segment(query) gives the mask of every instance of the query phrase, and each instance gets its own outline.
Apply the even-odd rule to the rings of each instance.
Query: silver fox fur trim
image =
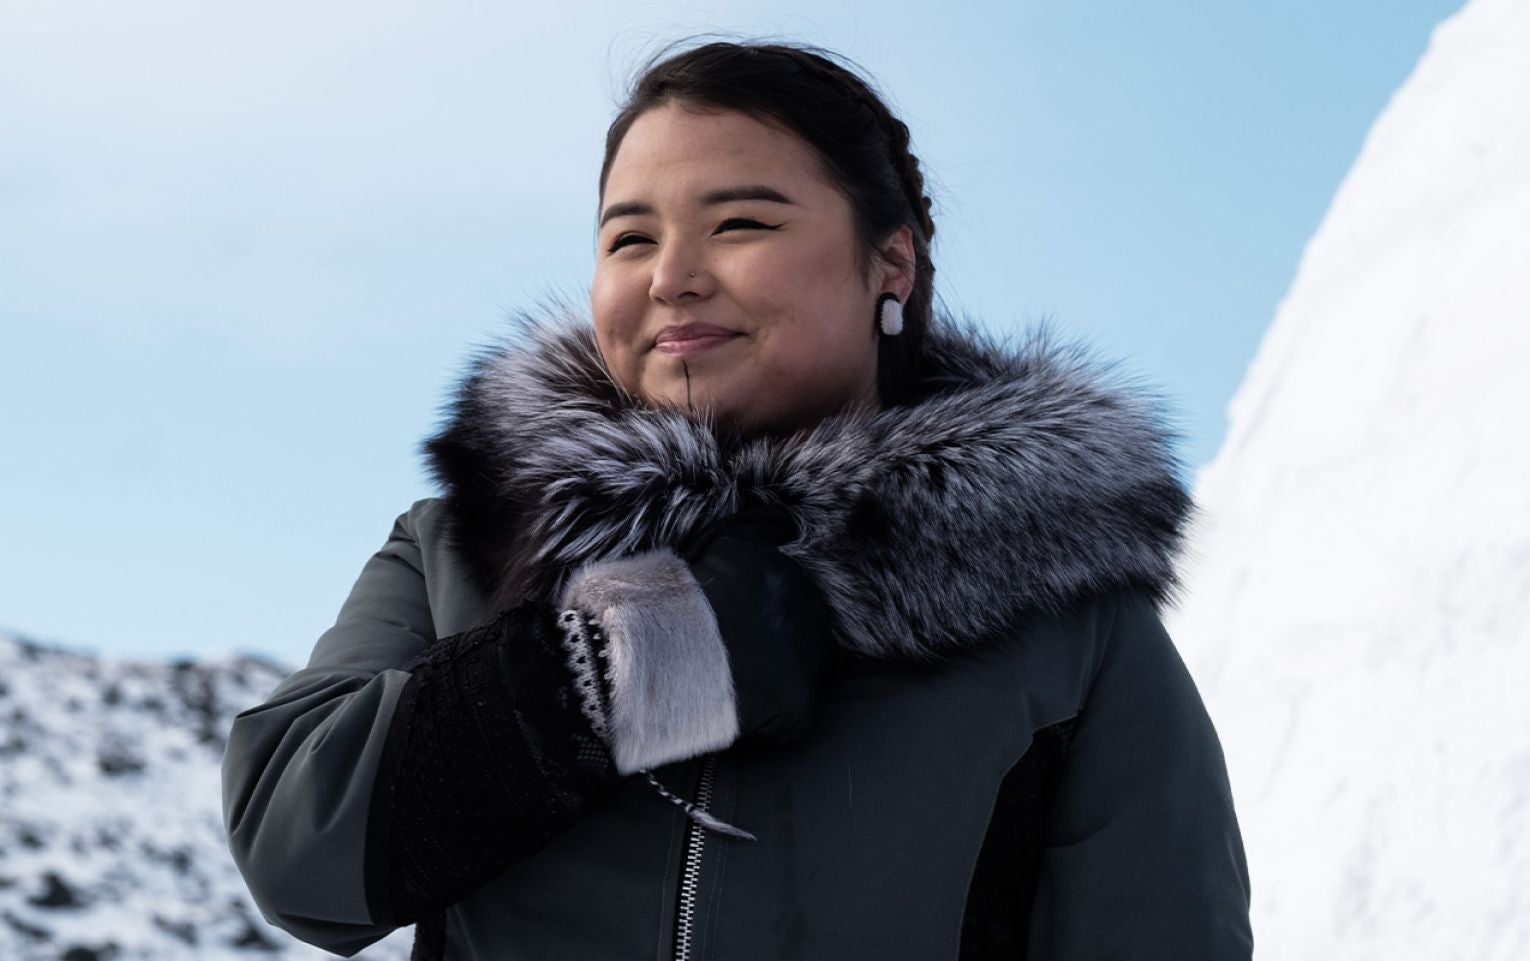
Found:
[[[941,319],[928,332],[917,400],[870,414],[839,414],[790,437],[735,438],[718,431],[703,415],[645,407],[615,384],[598,351],[589,319],[568,313],[519,318],[512,336],[480,353],[451,404],[441,430],[422,447],[448,503],[453,541],[499,608],[528,599],[553,599],[576,566],[669,546],[681,554],[716,522],[749,504],[778,505],[792,516],[803,535],[782,549],[801,563],[826,596],[842,646],[870,656],[928,658],[982,643],[1027,609],[1057,609],[1086,594],[1121,588],[1145,590],[1158,605],[1172,601],[1179,588],[1173,568],[1193,506],[1180,478],[1163,401],[1077,345],[1058,345],[1045,327],[1034,329],[1017,344],[1004,346],[969,325]]]

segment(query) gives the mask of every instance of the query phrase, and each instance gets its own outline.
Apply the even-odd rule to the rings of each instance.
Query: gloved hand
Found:
[[[711,606],[729,657],[737,697],[740,737],[767,743],[782,743],[803,734],[811,724],[826,675],[833,643],[828,609],[819,591],[799,565],[776,548],[799,537],[795,524],[782,509],[750,508],[722,521],[705,540],[684,555]]]

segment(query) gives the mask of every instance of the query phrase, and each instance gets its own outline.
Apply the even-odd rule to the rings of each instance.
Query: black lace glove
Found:
[[[737,699],[740,735],[765,743],[783,743],[803,734],[811,724],[826,675],[833,642],[829,612],[819,591],[799,565],[776,548],[798,538],[796,526],[784,510],[760,507],[747,509],[721,522],[707,538],[684,555],[712,609],[729,656]]]

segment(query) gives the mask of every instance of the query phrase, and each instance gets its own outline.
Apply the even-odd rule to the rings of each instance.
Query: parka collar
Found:
[[[1044,327],[1007,347],[967,325],[938,322],[928,335],[921,401],[867,415],[838,415],[796,435],[725,444],[706,421],[681,411],[645,408],[615,384],[601,360],[589,320],[570,314],[518,318],[506,340],[479,352],[450,404],[442,428],[421,445],[429,467],[444,490],[451,539],[498,610],[528,599],[550,600],[570,570],[582,562],[664,547],[680,549],[717,521],[750,504],[779,505],[792,515],[804,535],[784,549],[811,573],[835,615],[838,640],[849,650],[872,656],[926,658],[981,643],[1028,609],[1056,609],[1091,592],[1138,588],[1162,605],[1178,590],[1173,566],[1193,504],[1180,479],[1161,399],[1118,376],[1081,346],[1060,346]]]

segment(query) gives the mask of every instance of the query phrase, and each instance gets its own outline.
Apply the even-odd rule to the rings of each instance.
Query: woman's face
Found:
[[[622,386],[651,405],[710,410],[719,422],[751,431],[785,431],[809,425],[847,405],[876,405],[875,305],[879,294],[889,290],[905,301],[911,286],[912,249],[906,228],[895,233],[885,249],[887,258],[869,257],[869,272],[861,267],[849,200],[826,176],[812,147],[795,134],[735,111],[700,111],[673,103],[646,111],[631,125],[613,160],[604,192],[591,297],[598,345],[613,375]]]

